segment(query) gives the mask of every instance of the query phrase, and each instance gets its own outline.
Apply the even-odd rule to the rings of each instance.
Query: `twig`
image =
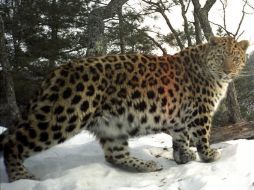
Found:
[[[254,9],[254,8],[253,4],[252,6],[248,1],[247,4],[250,8]]]
[[[237,39],[245,32],[243,31],[239,34],[240,29],[244,19],[246,12],[245,13],[245,8],[248,2],[247,0],[244,1],[244,4],[242,8],[242,15],[238,25],[237,29],[235,33],[230,32],[227,30],[226,19],[226,12],[227,4],[226,6],[222,0],[220,0],[221,4],[222,4],[223,12],[223,26],[220,25],[210,21],[213,24],[219,27],[224,30],[227,34],[228,35],[233,37]]]
[[[238,40],[242,35],[245,31],[243,30],[238,36],[237,38],[236,36],[236,40]]]
[[[210,23],[219,27],[224,30],[227,34],[228,35],[234,37],[234,34],[233,33],[229,31],[221,25],[213,22],[211,20]]]
[[[161,44],[156,41],[156,40],[146,33],[145,34],[148,39],[149,39],[162,51],[163,55],[167,55],[167,53],[166,49],[161,46]]]
[[[224,4],[222,0],[220,0],[221,4],[222,4],[223,12],[223,21],[224,27],[226,30],[226,9],[227,5]]]
[[[186,8],[185,12],[186,14],[188,10],[191,2],[191,0],[189,0]]]
[[[245,12],[245,7],[247,4],[247,0],[245,0],[244,7],[243,5],[242,12],[242,16],[238,25],[238,27],[234,36],[236,37],[239,32],[241,26],[246,13]]]

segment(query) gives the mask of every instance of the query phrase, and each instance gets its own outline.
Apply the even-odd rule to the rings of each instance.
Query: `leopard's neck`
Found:
[[[204,45],[200,45],[193,47],[188,48],[174,55],[180,59],[184,69],[185,69],[185,73],[191,81],[193,85],[194,88],[199,88],[201,85],[201,87],[212,91],[214,94],[213,100],[214,104],[211,109],[216,110],[221,100],[225,97],[230,80],[224,80],[219,76],[212,72],[206,62],[206,57],[209,50],[208,44],[202,44]]]

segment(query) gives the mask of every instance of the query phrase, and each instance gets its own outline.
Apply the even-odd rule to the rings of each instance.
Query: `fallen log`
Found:
[[[247,122],[246,121],[222,127],[213,127],[212,129],[210,142],[212,143],[216,143],[224,141],[240,139],[254,139],[254,121]]]

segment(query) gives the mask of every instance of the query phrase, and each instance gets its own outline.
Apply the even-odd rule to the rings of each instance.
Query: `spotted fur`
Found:
[[[35,98],[31,100],[27,113],[17,124],[15,132],[0,139],[4,152],[4,161],[10,181],[27,178],[34,178],[23,165],[23,160],[35,153],[40,152],[62,142],[83,130],[87,130],[93,133],[99,140],[104,152],[106,161],[125,168],[143,172],[151,172],[163,169],[154,162],[142,160],[131,155],[128,149],[128,138],[152,133],[165,132],[170,134],[173,138],[173,155],[176,162],[182,164],[195,159],[195,155],[189,148],[189,143],[191,139],[196,146],[201,159],[206,162],[215,161],[219,156],[218,150],[210,148],[209,142],[212,117],[220,101],[225,95],[228,84],[241,70],[245,63],[245,52],[248,46],[247,40],[238,42],[229,37],[220,38],[214,37],[208,43],[188,48],[174,55],[160,56],[151,56],[138,54],[128,55],[110,55],[98,57],[81,59],[72,61],[55,69],[44,81]]]

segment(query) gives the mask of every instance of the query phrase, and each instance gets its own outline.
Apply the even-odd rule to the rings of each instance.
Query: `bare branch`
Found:
[[[149,39],[162,51],[163,55],[167,55],[167,53],[166,49],[162,47],[160,43],[159,43],[152,37],[146,33],[145,34],[148,39]]]
[[[251,5],[248,1],[247,4],[250,8],[254,10],[254,5]]]
[[[212,24],[217,26],[222,29],[226,32],[228,36],[230,36],[234,37],[234,34],[226,29],[225,27],[219,24],[215,23],[211,21],[209,22],[212,23]]]
[[[245,9],[246,5],[248,5],[248,1],[246,0],[244,2],[244,4],[242,8],[242,15],[238,25],[237,29],[235,33],[233,33],[227,30],[226,19],[226,11],[227,5],[225,5],[225,3],[221,0],[220,0],[221,6],[222,4],[223,14],[223,26],[219,25],[221,24],[217,24],[213,22],[211,22],[211,23],[219,27],[224,30],[227,34],[228,35],[233,37],[237,39],[245,32],[243,30],[240,34],[239,36],[238,34],[239,32],[243,21],[246,14]]]
[[[236,38],[237,41],[242,35],[242,33],[243,35],[245,31],[242,31]]]
[[[185,12],[186,14],[188,10],[191,2],[191,0],[189,0],[186,8]]]
[[[166,8],[161,0],[160,1],[160,3],[156,3],[151,1],[152,0],[142,0],[146,3],[150,5],[151,5],[156,8],[157,12],[160,13],[165,20],[168,26],[177,42],[177,43],[181,50],[182,48],[183,50],[184,46],[182,43],[180,38],[179,37],[177,32],[172,25],[170,21],[165,12],[166,10]]]
[[[245,0],[245,2],[242,9],[242,16],[238,25],[238,27],[235,33],[234,37],[236,37],[238,34],[242,24],[244,18],[246,13],[245,10],[245,8],[247,4],[247,0]]]
[[[178,34],[177,32],[172,25],[169,19],[166,15],[164,11],[162,11],[160,12],[163,17],[165,20],[168,26],[173,34],[175,39],[176,39],[177,43],[181,50],[182,48],[183,50],[184,46],[181,41],[179,37],[178,38]]]
[[[156,34],[157,35],[162,35],[158,33],[153,31],[147,30],[143,31],[140,29],[136,28],[133,30],[136,30],[138,32],[144,32],[145,36],[149,39],[162,51],[163,55],[167,55],[167,53],[166,49],[162,47],[163,46],[152,37],[148,34],[147,33],[147,32],[151,32]]]
[[[222,4],[223,12],[223,23],[224,27],[223,30],[224,28],[227,32],[226,27],[226,10],[227,4],[226,6],[222,0],[220,0],[221,4]]]
[[[156,7],[160,5],[159,4],[154,2],[150,0],[141,0],[144,2],[150,5],[152,5]]]

